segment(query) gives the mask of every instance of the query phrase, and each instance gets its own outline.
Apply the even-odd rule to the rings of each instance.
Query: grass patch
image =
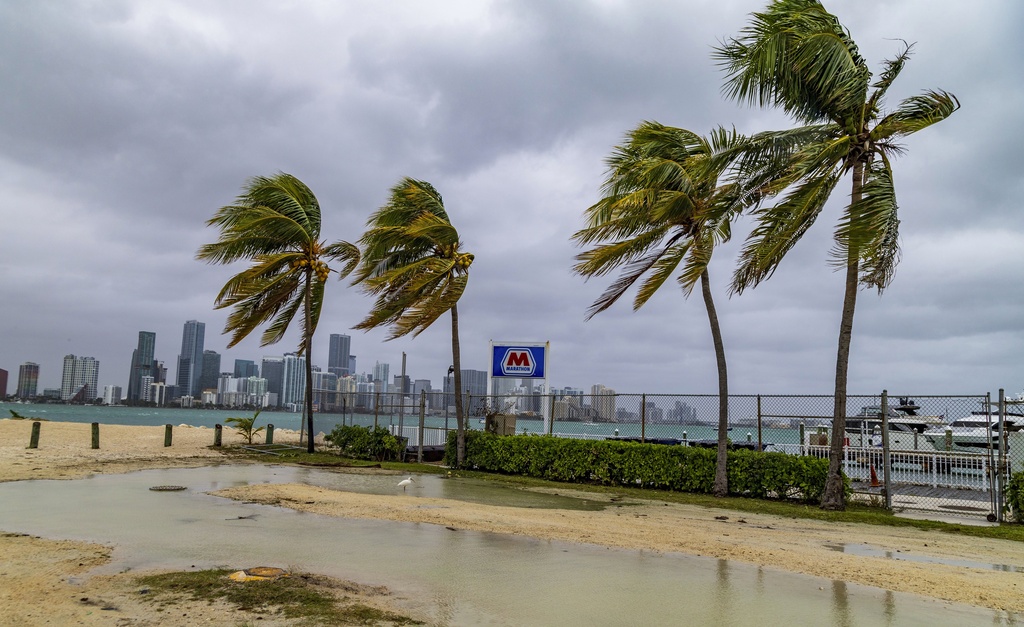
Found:
[[[294,573],[287,577],[261,581],[236,582],[227,577],[234,571],[217,569],[189,572],[176,572],[138,577],[138,583],[148,589],[149,599],[164,609],[173,606],[183,599],[211,602],[224,601],[238,610],[259,615],[279,615],[305,625],[416,625],[421,623],[411,618],[373,607],[345,595],[357,587],[324,577]]]

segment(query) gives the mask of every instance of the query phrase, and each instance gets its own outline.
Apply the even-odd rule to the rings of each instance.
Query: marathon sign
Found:
[[[506,345],[500,346],[492,344],[492,377],[537,378],[545,378],[545,345]]]

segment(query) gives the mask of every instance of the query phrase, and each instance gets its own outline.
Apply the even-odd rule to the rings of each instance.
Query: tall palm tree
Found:
[[[196,257],[209,263],[227,264],[239,261],[250,261],[251,265],[231,278],[218,294],[215,303],[217,309],[233,307],[223,333],[233,333],[227,348],[234,346],[260,325],[270,322],[261,338],[261,347],[281,341],[297,312],[302,309],[302,335],[297,354],[305,356],[305,405],[308,453],[314,452],[314,434],[311,349],[313,336],[321,313],[326,282],[332,272],[345,278],[359,262],[359,251],[355,245],[343,241],[327,244],[320,239],[321,213],[319,203],[311,190],[296,177],[285,173],[278,173],[270,177],[254,177],[248,181],[233,205],[221,207],[206,225],[220,228],[220,237],[215,243],[202,245]],[[333,262],[343,264],[340,269],[330,267]]]
[[[912,46],[907,43],[899,54],[884,63],[876,81],[845,27],[816,0],[775,0],[761,13],[756,13],[738,38],[725,40],[713,53],[727,73],[725,93],[738,100],[762,106],[782,107],[802,127],[755,135],[743,164],[749,176],[785,195],[774,205],[756,212],[757,224],[744,245],[732,288],[739,293],[773,275],[784,256],[816,220],[839,182],[848,174],[852,175],[850,199],[834,231],[833,263],[847,271],[837,354],[829,476],[821,504],[824,509],[844,509],[845,503],[841,465],[846,409],[848,363],[858,285],[876,288],[881,293],[890,282],[899,259],[897,206],[890,160],[903,151],[897,140],[945,119],[960,107],[956,97],[944,91],[930,91],[905,99],[892,112],[883,112],[883,99],[909,58]]]
[[[461,390],[461,367],[457,303],[465,291],[474,254],[463,251],[457,230],[451,223],[440,194],[427,182],[405,177],[391,189],[388,202],[371,215],[367,222],[368,229],[359,241],[363,249],[362,260],[354,281],[368,293],[377,297],[371,313],[354,328],[367,330],[381,326],[391,326],[388,341],[411,333],[414,338],[446,312],[451,312],[451,331],[457,429],[457,462],[460,466],[465,458],[465,418]]]
[[[588,309],[588,319],[614,304],[627,290],[645,275],[632,304],[636,311],[679,269],[676,281],[688,297],[699,279],[710,326],[718,367],[719,399],[718,452],[713,493],[724,497],[728,492],[727,468],[728,380],[724,345],[709,282],[708,265],[715,245],[730,238],[730,220],[758,197],[734,182],[722,182],[737,149],[743,146],[743,137],[720,128],[705,138],[687,130],[645,121],[627,135],[625,145],[616,148],[608,160],[608,175],[603,187],[604,197],[585,212],[590,226],[572,235],[579,245],[600,244],[578,255],[574,271],[585,277],[602,276],[622,266],[622,273]]]

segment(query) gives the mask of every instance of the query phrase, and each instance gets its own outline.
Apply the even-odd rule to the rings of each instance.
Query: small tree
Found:
[[[225,420],[226,423],[234,428],[236,432],[246,438],[248,444],[252,444],[255,437],[264,430],[264,427],[255,427],[255,423],[261,411],[256,411],[252,417],[232,417]]]

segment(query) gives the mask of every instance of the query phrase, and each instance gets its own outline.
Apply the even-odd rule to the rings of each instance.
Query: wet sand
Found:
[[[1024,613],[1024,577],[1014,569],[1024,568],[1024,543],[963,537],[934,531],[823,522],[748,514],[647,500],[619,500],[602,511],[551,510],[499,507],[450,500],[418,498],[406,495],[376,496],[341,492],[312,486],[263,484],[220,490],[220,496],[335,516],[405,521],[606,546],[708,556],[845,581],[1017,613]],[[139,600],[130,576],[84,577],[92,567],[105,561],[109,548],[89,544],[37,539],[24,536],[0,536],[0,623],[51,624],[121,625],[196,624],[197,620],[172,621]],[[173,447],[163,448],[163,427],[102,426],[100,450],[91,450],[88,424],[44,423],[39,449],[27,450],[30,422],[0,419],[0,481],[80,477],[95,473],[115,473],[148,468],[185,467],[227,462],[221,452],[212,448],[213,429],[175,427]],[[928,563],[846,553],[835,550],[842,544],[941,562]],[[133,621],[114,624],[111,611],[91,606],[82,598],[99,599],[119,607],[117,618]],[[1005,565],[1011,570],[950,565],[942,561]],[[275,441],[297,441],[297,434],[276,432]],[[224,444],[239,444],[238,435],[224,430]],[[222,607],[231,622],[247,620]],[[181,608],[182,613],[205,610],[201,607]],[[587,498],[612,498],[588,493]]]

